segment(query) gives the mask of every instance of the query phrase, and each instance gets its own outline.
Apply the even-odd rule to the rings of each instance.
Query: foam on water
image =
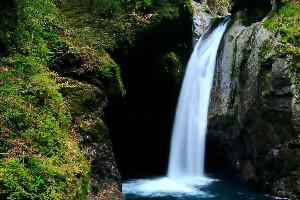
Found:
[[[140,196],[158,197],[167,196],[178,196],[176,197],[185,196],[203,196],[208,197],[213,195],[201,191],[201,187],[205,186],[216,180],[211,179],[203,177],[196,177],[192,178],[184,177],[177,179],[171,179],[167,177],[151,179],[141,179],[131,180],[123,183],[123,193],[126,195],[133,194],[137,194]]]

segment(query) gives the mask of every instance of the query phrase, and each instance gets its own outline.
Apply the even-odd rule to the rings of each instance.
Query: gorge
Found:
[[[92,200],[151,199],[155,200],[238,199],[264,199],[283,198],[295,200],[300,198],[300,83],[299,46],[300,2],[296,0],[200,0],[193,2],[186,0],[8,0],[0,2],[0,199],[51,199],[60,200],[87,199]],[[230,14],[230,21],[225,23],[222,19]]]

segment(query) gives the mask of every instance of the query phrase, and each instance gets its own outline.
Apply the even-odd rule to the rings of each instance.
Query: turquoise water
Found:
[[[206,185],[199,186],[197,194],[185,194],[181,193],[177,194],[158,194],[154,192],[146,195],[136,191],[131,191],[126,188],[122,188],[126,190],[125,196],[126,200],[269,200],[276,199],[269,196],[256,193],[234,181],[228,180],[217,180],[210,183]],[[129,182],[124,182],[127,183]]]

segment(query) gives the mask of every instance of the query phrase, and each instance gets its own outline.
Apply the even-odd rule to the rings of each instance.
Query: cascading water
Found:
[[[128,195],[151,196],[161,196],[183,194],[192,195],[209,196],[208,194],[200,190],[200,186],[208,185],[212,180],[204,176],[204,164],[205,142],[207,126],[207,118],[210,96],[213,80],[217,54],[220,43],[228,22],[228,18],[226,18],[213,30],[208,29],[197,43],[188,64],[180,95],[174,124],[168,173],[168,177],[149,180],[141,179],[128,181],[123,184],[123,192]]]
[[[221,40],[226,28],[228,19],[224,19],[211,34],[209,30],[208,30],[197,43],[188,64],[179,99],[176,114],[173,131],[168,172],[168,177],[172,178],[204,176],[204,167],[205,145],[207,126],[207,119],[210,96],[213,80],[217,54]]]

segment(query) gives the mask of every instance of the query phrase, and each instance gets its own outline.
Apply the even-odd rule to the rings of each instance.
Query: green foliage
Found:
[[[70,27],[68,31],[73,36],[72,41],[78,43],[84,43],[89,45],[102,52],[105,51],[112,51],[117,48],[120,43],[124,44],[124,42],[131,44],[137,39],[140,33],[145,31],[161,22],[179,17],[181,14],[192,13],[191,4],[191,0],[178,0],[146,1],[124,0],[118,0],[119,4],[116,3],[119,11],[111,16],[96,15],[100,13],[92,10],[102,9],[101,6],[93,6],[93,8],[89,7],[89,0],[72,0],[66,2],[64,6],[64,13],[66,17],[66,24]],[[102,4],[106,4],[103,0]]]
[[[109,56],[110,55],[106,53],[101,55],[99,61],[98,59],[97,67],[100,72],[101,76],[104,78],[104,82],[108,83],[107,84],[107,91],[109,95],[113,95],[118,94],[118,91],[121,91],[121,95],[125,95],[126,92],[122,81],[121,75],[121,71],[120,66]]]
[[[89,3],[89,9],[94,11],[97,14],[108,17],[114,15],[115,15],[121,12],[121,4],[119,0],[90,0]]]
[[[86,164],[83,169],[79,168],[75,165],[70,169],[67,163],[70,159],[64,161],[55,157],[47,158],[36,156],[31,156],[27,157],[23,156],[19,156],[0,161],[0,176],[1,196],[11,200],[27,199],[30,200],[35,199],[48,200],[81,199],[84,193],[83,190],[75,194],[71,191],[80,189],[82,183],[88,174],[81,173],[81,170],[87,170],[88,166]],[[78,179],[82,179],[79,182]]]
[[[33,75],[26,75],[22,74],[22,70],[17,68],[11,69],[3,66],[0,75],[1,79],[0,94],[0,116],[1,120],[0,129],[0,141],[5,141],[5,148],[1,148],[1,152],[4,156],[0,162],[0,197],[6,196],[10,199],[75,199],[86,194],[88,182],[88,166],[75,143],[70,139],[68,135],[70,119],[61,95],[57,90],[57,86],[47,73],[40,73]],[[17,66],[26,68],[29,63],[24,64],[20,63]]]
[[[273,46],[271,42],[267,40],[266,41],[265,40],[260,48],[260,53],[263,59],[264,58],[272,51]]]
[[[78,96],[85,96],[85,102],[87,103],[94,98],[93,89],[85,90],[81,88],[73,88],[73,99],[64,99],[59,91],[59,86],[54,80],[59,78],[49,71],[48,67],[71,57],[75,63],[77,54],[90,67],[98,72],[109,94],[125,93],[124,87],[122,83],[120,66],[118,66],[106,51],[112,51],[124,43],[130,45],[137,39],[139,34],[158,24],[162,21],[176,18],[187,11],[191,13],[190,0],[136,0],[78,0],[62,1],[62,7],[66,16],[66,22],[61,16],[60,12],[55,5],[58,0],[7,0],[0,9],[0,76],[0,199],[67,199],[84,199],[89,191],[89,170],[90,166],[79,150],[77,140],[70,135],[71,119],[69,111],[79,115],[85,112],[86,106],[77,101]],[[90,120],[79,119],[79,128],[87,132],[106,131],[105,125],[95,119],[91,125]],[[176,54],[166,55],[166,62],[176,65],[181,64]]]
[[[58,91],[58,87],[47,67],[48,62],[52,53],[48,47],[49,40],[56,37],[53,31],[58,11],[51,0],[22,0],[11,4],[2,12],[0,21],[1,31],[0,44],[5,44],[7,52],[6,57],[0,57],[0,141],[1,145],[0,152],[0,199],[81,199],[88,193],[89,166],[80,152],[76,143],[68,134],[70,130],[70,118],[62,97]],[[11,22],[15,22],[13,27]]]
[[[231,0],[206,0],[207,4],[209,7],[211,12],[216,15],[228,15],[229,11],[228,9],[229,9],[231,2]]]
[[[282,47],[276,51],[281,54],[293,55],[292,70],[294,73],[294,81],[299,93],[300,91],[300,34],[299,30],[300,18],[300,5],[299,1],[295,0],[290,0],[285,3],[281,8],[268,19],[264,22],[264,26],[271,31],[277,34],[280,34],[281,37]]]
[[[180,84],[182,80],[183,70],[182,66],[183,66],[179,56],[175,53],[174,52],[170,52],[163,56],[162,57],[160,60],[161,64],[164,69],[165,72],[168,77],[167,80],[169,80],[174,84]]]
[[[39,74],[28,77],[16,74],[19,73],[15,70],[8,74],[1,72],[0,74],[4,83],[0,89],[0,95],[1,101],[0,106],[3,119],[11,133],[20,134],[25,138],[34,142],[36,146],[37,150],[47,155],[52,155],[63,150],[63,135],[69,120],[66,110],[63,104],[63,100],[61,96],[57,91],[55,87],[55,83],[45,74]]]
[[[109,16],[96,12],[92,14],[91,10],[97,10],[101,3],[106,4],[105,1],[99,1],[97,5],[95,0],[92,8],[87,6],[89,2],[86,0],[74,0],[64,5],[64,13],[66,17],[66,25],[68,28],[68,36],[66,37],[66,43],[71,44],[72,48],[81,55],[86,56],[85,63],[90,62],[92,68],[96,67],[102,78],[108,94],[115,95],[120,93],[124,94],[125,92],[122,82],[120,67],[114,61],[106,52],[111,52],[119,48],[119,45],[126,46],[131,46],[137,40],[142,33],[146,32],[153,27],[165,21],[172,20],[177,20],[179,16],[184,17],[191,17],[191,4],[190,0],[180,0],[144,1],[120,0],[118,5],[119,11]],[[88,52],[80,47],[87,46]],[[182,16],[183,13],[188,15]]]
[[[71,112],[72,114],[73,119],[79,115],[83,115],[87,113],[91,112],[91,110],[95,108],[95,102],[99,101],[103,97],[99,93],[99,89],[96,87],[88,84],[73,80],[69,78],[60,78],[59,83],[60,81],[60,91],[63,95],[65,97],[64,100],[67,106]]]
[[[47,55],[46,54],[48,50],[47,47],[46,41],[43,40],[43,36],[45,35],[45,27],[50,28],[49,24],[53,24],[54,20],[57,15],[57,10],[52,0],[38,0],[34,1],[28,0],[23,1],[17,1],[17,9],[18,25],[16,29],[15,37],[16,41],[16,46],[19,52],[25,55],[31,54],[32,55],[38,55],[41,59],[45,59]]]
[[[130,7],[128,6],[135,8],[133,9],[141,10],[145,10],[149,9],[154,6],[153,1],[154,0],[132,0],[134,1],[127,0],[129,1],[125,1],[128,7]]]
[[[276,33],[279,33],[282,37],[282,42],[285,44],[289,44],[294,46],[295,49],[289,49],[292,51],[298,51],[300,50],[295,48],[300,48],[300,34],[299,30],[300,18],[300,3],[296,1],[290,1],[286,3],[279,9],[278,13],[274,13],[274,15],[269,19],[264,22],[264,26],[268,29]]]

